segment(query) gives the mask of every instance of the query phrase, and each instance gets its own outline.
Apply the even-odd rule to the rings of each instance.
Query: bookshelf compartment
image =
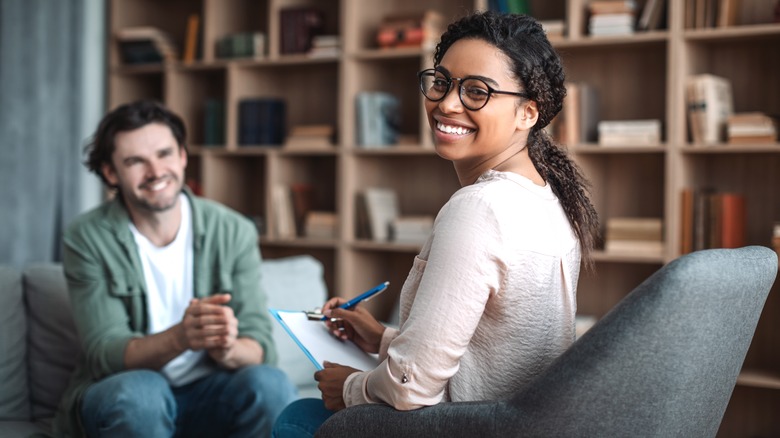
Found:
[[[217,60],[216,49],[218,41],[227,36],[233,34],[251,32],[260,32],[265,34],[266,55],[268,53],[269,41],[269,0],[204,0],[204,13],[201,19],[202,26],[201,35],[201,45],[202,59],[207,62]]]
[[[771,241],[773,224],[780,221],[780,193],[776,189],[780,184],[780,149],[778,153],[768,154],[763,153],[747,154],[687,154],[685,160],[690,178],[687,186],[696,189],[710,188],[720,191],[738,192],[745,196],[747,218],[746,223],[746,244],[761,245],[771,247]]]
[[[626,154],[619,153],[611,154],[577,154],[573,157],[582,170],[585,176],[592,183],[591,197],[603,227],[609,217],[664,217],[665,181],[665,155],[660,153]]]
[[[186,28],[189,15],[195,13],[200,13],[201,7],[201,1],[183,0],[168,0],[164,1],[152,0],[112,0],[109,7],[110,31],[108,35],[111,47],[109,61],[111,66],[121,65],[117,41],[113,33],[124,28],[142,26],[151,26],[159,29],[168,34],[180,54],[182,53],[185,45]]]
[[[384,92],[392,95],[399,100],[399,144],[421,144],[421,130],[422,107],[420,93],[417,84],[417,72],[421,70],[421,60],[419,56],[411,56],[402,58],[388,58],[368,60],[359,60],[345,67],[348,76],[354,78],[348,86],[345,105],[349,109],[344,113],[351,125],[356,127],[353,132],[346,133],[344,138],[350,145],[355,144],[357,136],[357,113],[356,102],[358,93],[365,92]],[[422,65],[428,65],[433,63],[424,61]]]
[[[237,145],[238,139],[239,102],[245,99],[275,98],[283,100],[285,105],[286,133],[295,125],[318,124],[327,124],[337,127],[339,110],[338,63],[331,61],[326,62],[299,64],[233,65],[229,71],[229,83],[228,100],[231,104],[228,109],[228,120],[232,121],[228,134],[229,145]]]
[[[412,16],[419,15],[428,10],[434,10],[443,15],[446,24],[475,9],[473,1],[428,0],[423,2],[416,0],[397,0],[392,2],[358,1],[349,3],[349,8],[347,21],[354,24],[352,28],[353,33],[348,36],[345,48],[350,52],[369,49],[375,49],[379,46],[376,41],[377,31],[383,19],[390,16]]]
[[[777,347],[776,338],[780,322],[772,316],[780,314],[780,285],[775,283],[765,303],[763,311],[758,323],[751,345],[742,368],[748,370],[754,370],[758,373],[762,372],[770,377],[757,381],[755,386],[780,390],[780,351]]]
[[[109,76],[109,109],[113,109],[121,104],[130,102],[141,99],[151,99],[159,101],[164,101],[164,77],[162,72],[145,72],[143,73],[117,73]]]
[[[435,156],[416,156],[412,159],[401,156],[362,156],[356,159],[353,164],[356,168],[350,172],[358,175],[354,185],[353,203],[356,196],[365,188],[372,187],[393,189],[397,196],[399,214],[404,215],[430,215],[434,217],[454,192],[460,188],[456,175],[451,163]]]
[[[747,112],[758,111],[770,114],[780,114],[780,84],[777,79],[780,75],[780,59],[777,48],[780,43],[780,32],[770,38],[744,40],[744,39],[730,40],[716,44],[709,41],[704,42],[688,43],[690,58],[689,74],[708,73],[728,79],[731,84],[734,112]]]
[[[189,143],[193,145],[205,145],[207,137],[212,145],[225,145],[224,137],[225,117],[224,110],[220,121],[216,119],[221,116],[215,113],[207,115],[207,102],[221,102],[223,109],[226,86],[226,70],[221,68],[212,69],[177,69],[171,72],[168,83],[166,101],[170,102],[171,109],[182,117],[188,129],[189,137]],[[215,124],[222,123],[222,135],[205,132],[209,130],[216,130]],[[222,141],[214,141],[218,136]]]
[[[562,57],[568,82],[583,82],[593,87],[598,97],[598,120],[607,120],[660,119],[666,131],[666,121],[667,55],[667,45],[665,41],[655,41],[642,45],[569,47],[558,49]]]
[[[266,157],[234,154],[218,154],[210,153],[207,158],[203,160],[202,173],[204,192],[204,196],[217,201],[245,215],[259,224],[259,234],[265,234],[267,220],[265,207],[267,190],[266,175]]]
[[[577,293],[577,313],[601,318],[636,287],[661,267],[662,263],[633,263],[611,262],[597,262],[593,272],[584,270],[581,271]]]

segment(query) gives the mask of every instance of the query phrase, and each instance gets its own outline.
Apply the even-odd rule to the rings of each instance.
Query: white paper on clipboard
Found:
[[[273,309],[268,309],[271,313],[298,345],[318,369],[323,369],[323,363],[326,361],[351,367],[363,371],[374,369],[379,363],[378,356],[364,352],[351,341],[343,341],[336,338],[328,332],[324,323],[320,321],[312,321],[308,319],[304,311],[293,311]]]

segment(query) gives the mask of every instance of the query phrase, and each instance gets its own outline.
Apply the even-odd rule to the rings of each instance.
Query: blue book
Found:
[[[391,94],[383,92],[361,92],[356,97],[356,115],[357,121],[356,142],[358,146],[367,147],[382,147],[394,144],[398,141],[400,122],[400,103],[397,97]]]

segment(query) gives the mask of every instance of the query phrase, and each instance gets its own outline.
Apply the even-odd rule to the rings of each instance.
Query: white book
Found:
[[[370,232],[373,240],[378,241],[388,241],[390,238],[390,230],[391,224],[399,215],[399,210],[397,196],[396,192],[392,189],[387,188],[369,187],[364,190],[364,197]]]

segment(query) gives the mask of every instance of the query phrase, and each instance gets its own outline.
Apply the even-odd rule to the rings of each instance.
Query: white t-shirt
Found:
[[[130,229],[137,245],[143,269],[147,292],[147,308],[149,325],[148,334],[155,334],[166,330],[181,321],[185,311],[193,297],[193,236],[190,205],[186,195],[180,194],[181,223],[175,239],[167,246],[157,247],[137,230],[131,222]],[[210,373],[214,368],[207,362],[205,350],[197,351],[187,350],[164,366],[161,371],[173,387],[184,385]]]

